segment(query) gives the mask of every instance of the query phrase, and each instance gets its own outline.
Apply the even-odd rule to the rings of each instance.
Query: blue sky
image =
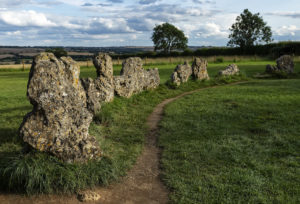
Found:
[[[259,12],[264,19],[272,29],[274,41],[300,40],[300,0],[290,0],[286,1],[278,0],[254,0],[248,1],[232,0],[122,0],[0,0],[0,45],[39,46],[152,46],[151,36],[153,27],[164,22],[168,22],[173,24],[184,32],[189,37],[189,46],[223,46],[227,44],[229,32],[229,28],[234,22],[236,17],[246,8],[255,13]]]

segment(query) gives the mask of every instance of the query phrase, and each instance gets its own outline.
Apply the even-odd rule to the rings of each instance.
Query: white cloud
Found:
[[[196,36],[205,38],[212,37],[223,38],[227,38],[228,36],[228,31],[222,30],[220,25],[213,23],[207,23],[203,25],[201,31],[196,34],[198,35]]]
[[[136,40],[137,39],[137,35],[133,34],[132,36],[131,34],[131,38],[132,40]]]
[[[125,18],[108,18],[97,17],[90,19],[85,29],[89,34],[96,34],[115,33],[126,33],[135,32],[135,30],[129,27]]]
[[[47,18],[43,13],[39,13],[35,11],[31,10],[24,10],[22,11],[5,11],[0,13],[0,20],[7,24],[15,26],[32,26],[47,27],[55,26],[57,25],[53,22],[47,19]]]
[[[288,12],[274,11],[276,12],[272,12],[266,13],[266,15],[277,16],[287,17],[294,18],[300,18],[300,12],[298,11],[286,11]]]
[[[13,32],[6,32],[6,35],[11,36],[20,36],[22,34],[21,31],[15,31]]]
[[[275,34],[279,35],[280,36],[284,36],[288,35],[295,36],[297,31],[300,31],[300,27],[299,29],[298,27],[294,25],[290,25],[288,26],[283,26],[275,30]]]

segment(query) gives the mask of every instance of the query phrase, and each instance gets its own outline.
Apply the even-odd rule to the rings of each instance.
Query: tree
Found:
[[[59,58],[63,56],[68,56],[67,50],[66,52],[62,47],[58,47],[56,48],[46,49],[46,52],[50,52],[54,54],[57,58]]]
[[[187,48],[188,38],[184,35],[183,31],[180,30],[173,25],[168,23],[163,23],[165,24],[155,26],[153,30],[152,38],[151,38],[155,46],[155,51],[159,50],[163,50],[165,53],[169,53],[173,50],[176,49],[180,49],[185,50],[183,49]]]
[[[243,50],[248,48],[254,45],[254,44],[258,44],[262,42],[268,43],[272,41],[272,32],[270,27],[266,25],[259,13],[253,14],[247,9],[246,9],[236,18],[236,22],[232,25],[230,29],[231,33],[229,36],[230,41],[228,42],[228,46],[238,46]]]

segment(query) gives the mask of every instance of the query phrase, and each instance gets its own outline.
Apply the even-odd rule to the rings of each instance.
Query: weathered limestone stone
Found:
[[[136,84],[135,78],[131,76],[115,76],[114,79],[114,83],[115,93],[116,95],[128,98],[132,96],[134,93],[135,88]]]
[[[276,66],[268,65],[266,67],[266,72],[269,73],[273,73],[279,71],[280,71],[288,73],[293,73],[294,71],[294,63],[292,57],[288,55],[284,55],[282,56],[276,60],[277,65]]]
[[[278,69],[276,65],[274,66],[273,66],[269,64],[266,66],[266,73],[273,73],[277,71],[278,71]]]
[[[136,57],[132,57],[127,59],[123,62],[122,69],[120,75],[121,76],[115,76],[114,79],[114,85],[115,93],[120,96],[128,98],[132,96],[132,95],[140,92],[144,90],[154,89],[158,87],[160,83],[160,79],[158,70],[157,68],[153,69],[150,69],[146,70],[142,68],[142,62],[141,58]]]
[[[224,76],[234,75],[238,73],[239,71],[239,69],[237,65],[235,64],[230,64],[225,70],[221,70],[219,73],[219,75],[223,76],[226,75]]]
[[[88,79],[81,79],[81,81],[86,93],[87,107],[90,112],[94,114],[99,111],[100,111],[101,105],[101,101],[105,100],[105,96],[102,91],[102,93],[101,93],[96,85],[94,80],[90,78],[86,78]]]
[[[88,107],[91,112],[95,113],[100,110],[101,106],[101,103],[105,102],[109,102],[113,101],[114,97],[113,74],[113,65],[111,57],[107,54],[103,53],[99,53],[93,58],[93,62],[96,69],[97,74],[97,78],[94,80],[90,78],[85,79],[81,79],[87,95]]]
[[[79,78],[80,72],[80,67],[69,57],[63,57],[58,59],[51,53],[42,53],[34,59],[30,72],[27,90],[27,96],[34,107],[32,111],[25,116],[23,122],[20,127],[20,135],[25,143],[38,150],[50,153],[56,156],[66,162],[85,162],[91,159],[99,159],[101,155],[98,143],[95,138],[89,135],[88,129],[93,117],[92,113],[87,108],[87,101],[86,94]]]
[[[204,79],[208,80],[210,79],[207,71],[207,61],[204,59],[199,58],[195,58],[193,63],[192,66],[192,72],[193,72],[192,74],[194,79],[202,80]]]
[[[189,78],[192,74],[192,69],[190,65],[186,62],[182,65],[177,65],[177,66],[171,76],[171,81],[177,85],[178,86],[182,83],[187,82]]]
[[[97,192],[89,190],[85,191],[80,191],[77,193],[77,197],[79,201],[84,202],[93,202],[98,201],[101,197]]]
[[[112,59],[108,54],[104,53],[98,53],[93,59],[93,63],[96,69],[97,73],[97,77],[103,76],[109,79],[112,79],[113,77],[113,64]]]
[[[138,57],[130,57],[123,61],[122,65],[122,69],[121,70],[120,75],[131,76],[129,75],[134,75],[142,71],[143,70],[142,65],[143,67],[142,60],[142,59]]]

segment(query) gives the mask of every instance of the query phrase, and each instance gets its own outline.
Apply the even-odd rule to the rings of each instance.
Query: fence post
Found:
[[[24,59],[22,59],[23,72],[24,71],[25,71]]]

